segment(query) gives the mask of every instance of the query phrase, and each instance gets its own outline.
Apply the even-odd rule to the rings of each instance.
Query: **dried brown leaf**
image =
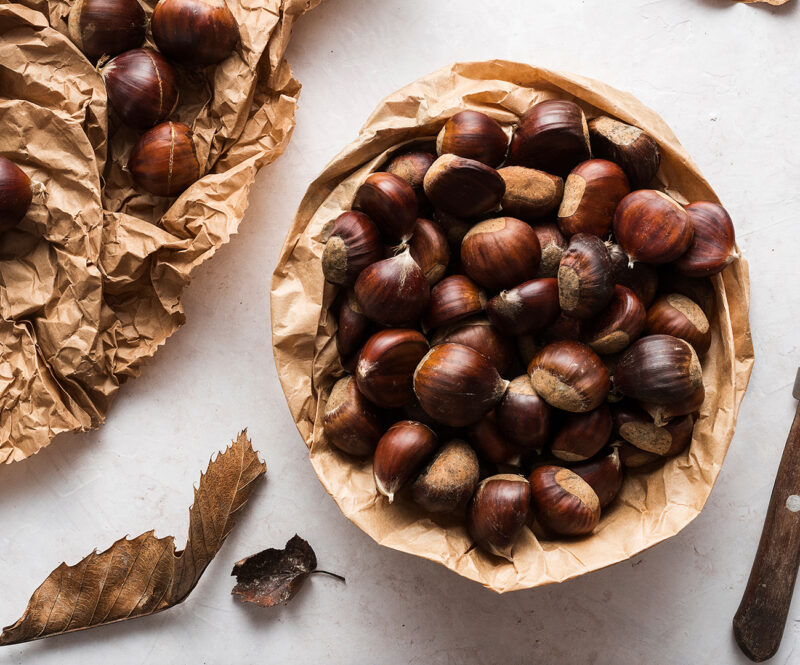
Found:
[[[176,552],[173,536],[158,539],[151,530],[133,539],[123,538],[101,553],[94,552],[72,567],[63,563],[54,570],[32,596],[23,616],[0,634],[0,645],[16,644],[160,612],[182,602],[190,593],[234,526],[254,487],[254,482],[265,473],[266,467],[254,451],[245,431],[223,452],[211,460],[194,493],[186,549]]]
[[[293,598],[309,575],[314,572],[325,573],[343,581],[343,577],[335,574],[316,570],[317,562],[315,554],[308,542],[296,535],[286,543],[284,550],[269,548],[242,560],[235,564],[231,574],[236,576],[237,583],[231,592],[241,597],[242,601],[256,604],[263,607],[270,607],[287,602]]]

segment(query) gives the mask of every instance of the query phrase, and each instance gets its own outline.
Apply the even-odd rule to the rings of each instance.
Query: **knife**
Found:
[[[760,541],[748,582],[742,600],[733,620],[733,630],[736,641],[747,657],[756,662],[761,662],[772,657],[779,648],[791,600],[800,562],[800,405],[799,405],[786,443],[775,481]],[[800,368],[794,383],[793,397],[800,401]]]

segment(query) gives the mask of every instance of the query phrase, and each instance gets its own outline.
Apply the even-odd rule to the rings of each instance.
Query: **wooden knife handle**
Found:
[[[752,661],[761,662],[773,656],[779,649],[800,563],[800,406],[798,406],[777,473],[758,549],[743,597],[733,621],[734,637],[742,650]]]

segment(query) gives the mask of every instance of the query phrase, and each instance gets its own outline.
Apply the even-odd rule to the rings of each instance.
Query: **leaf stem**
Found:
[[[332,577],[344,583],[346,583],[345,577],[335,573],[329,571],[318,569],[316,569],[310,572],[313,574],[318,573],[327,575]]]

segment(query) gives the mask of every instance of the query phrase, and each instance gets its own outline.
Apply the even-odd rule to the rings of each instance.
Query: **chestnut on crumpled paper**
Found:
[[[121,383],[139,373],[140,366],[185,320],[180,298],[194,268],[209,258],[235,233],[246,208],[249,188],[259,168],[280,156],[291,136],[300,85],[283,58],[295,20],[323,0],[227,0],[240,26],[241,42],[234,54],[218,66],[202,72],[179,70],[181,100],[173,118],[192,126],[204,176],[176,199],[154,197],[138,190],[125,168],[129,152],[140,133],[123,126],[106,108],[106,93],[100,74],[67,37],[67,18],[71,4],[66,0],[19,0],[0,4],[0,153],[18,163],[33,179],[44,184],[48,195],[45,205],[34,205],[19,230],[0,235],[0,463],[24,459],[46,446],[56,434],[100,426]],[[149,15],[156,0],[142,2]]]
[[[651,473],[628,474],[618,499],[604,512],[599,526],[591,537],[540,542],[527,527],[516,544],[513,564],[473,549],[461,517],[429,516],[405,500],[391,504],[375,490],[371,460],[358,462],[339,453],[323,439],[322,410],[334,380],[343,373],[335,346],[335,317],[328,311],[337,291],[324,281],[320,265],[322,227],[350,207],[355,191],[370,172],[377,170],[398,147],[435,136],[447,118],[465,107],[486,112],[510,131],[521,114],[538,101],[554,97],[575,100],[590,118],[604,113],[642,128],[659,142],[663,158],[658,177],[666,190],[683,202],[718,199],[664,121],[632,96],[587,78],[504,61],[453,64],[417,81],[386,98],[371,115],[357,139],[336,156],[307,191],[290,230],[273,277],[271,303],[274,351],[278,373],[293,417],[310,450],[310,460],[320,480],[347,517],[383,545],[433,560],[500,593],[558,582],[622,561],[677,533],[699,514],[709,495],[734,432],[737,414],[754,361],[748,321],[749,285],[747,263],[740,258],[714,280],[717,297],[712,346],[703,362],[706,397],[690,449]]]

